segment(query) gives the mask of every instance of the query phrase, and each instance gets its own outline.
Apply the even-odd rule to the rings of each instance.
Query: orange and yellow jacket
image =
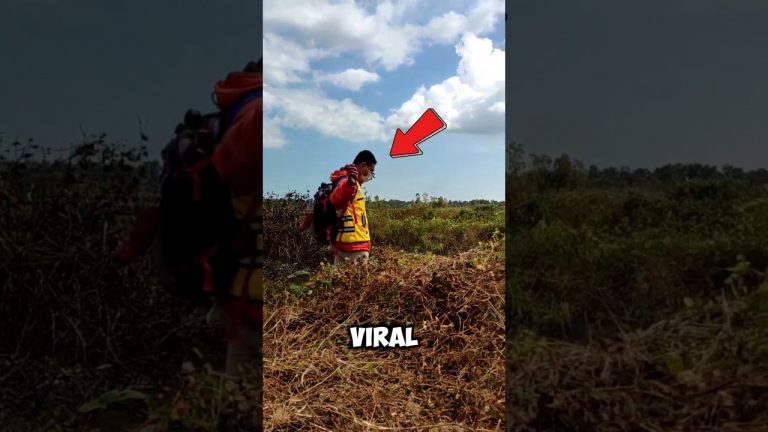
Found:
[[[239,264],[239,269],[230,291],[233,297],[219,302],[221,307],[241,316],[241,320],[260,326],[262,318],[261,302],[252,302],[243,308],[240,299],[263,300],[263,239],[262,222],[263,218],[262,201],[262,153],[263,109],[262,98],[254,98],[240,108],[230,127],[214,150],[211,163],[232,191],[232,202],[241,230],[237,243],[238,249],[249,251]],[[159,219],[159,208],[153,206],[140,214],[134,231],[126,243],[115,253],[114,258],[119,264],[127,264],[149,248],[155,237]],[[216,103],[221,110],[226,110],[246,95],[262,89],[262,75],[254,72],[233,72],[215,86]]]
[[[263,230],[262,184],[263,174],[262,161],[263,107],[262,98],[255,98],[242,107],[238,112],[232,124],[214,150],[212,162],[218,173],[231,189],[235,214],[241,226],[247,228],[239,239],[252,253],[241,260],[239,269],[229,293],[234,297],[227,301],[219,301],[220,306],[225,309],[233,309],[242,307],[240,299],[246,297],[251,300],[263,300]],[[246,94],[263,89],[262,75],[254,72],[234,72],[229,74],[225,80],[218,82],[215,88],[216,101],[219,108],[225,110]],[[243,319],[254,324],[260,324],[262,317],[262,308],[260,303],[242,309]]]
[[[256,203],[261,206],[262,176],[263,170],[262,165],[263,107],[262,98],[256,98],[245,105],[239,110],[231,126],[224,135],[214,151],[213,158],[213,163],[220,175],[230,187],[238,190],[253,192],[259,190]],[[252,72],[233,72],[224,80],[217,83],[215,89],[217,105],[220,109],[225,110],[233,104],[241,97],[248,93],[262,89],[263,85],[262,75]]]
[[[351,252],[366,251],[370,252],[370,237],[365,202],[365,198],[361,184],[355,180],[354,186],[347,181],[347,171],[340,169],[331,174],[330,179],[335,185],[330,197],[331,202],[337,210],[338,226],[334,240],[334,246],[337,251]]]

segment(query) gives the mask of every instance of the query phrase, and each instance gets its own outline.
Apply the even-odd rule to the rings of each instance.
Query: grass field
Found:
[[[768,192],[764,169],[752,172],[693,165],[667,166],[652,172],[646,170],[586,169],[564,157],[557,161],[545,160],[509,176],[507,186],[507,335],[506,396],[509,408],[507,422],[516,430],[687,430],[768,430],[768,280]]]
[[[292,196],[288,198],[267,201],[268,216],[265,222],[270,234],[267,270],[269,312],[265,327],[265,420],[271,430],[482,430],[503,430],[504,413],[503,378],[503,346],[504,340],[503,299],[504,264],[503,235],[504,209],[502,204],[413,203],[369,202],[369,221],[373,238],[373,256],[367,269],[338,272],[320,262],[332,260],[326,252],[295,228],[303,218],[304,197]],[[349,351],[347,326],[370,323],[413,324],[421,345],[417,349]]]
[[[766,170],[747,172],[681,164],[653,170],[587,169],[562,158],[557,161],[538,160],[508,177],[506,204],[430,202],[426,203],[371,202],[369,215],[374,245],[372,263],[363,271],[332,272],[325,264],[328,252],[295,229],[303,217],[306,196],[273,197],[266,202],[267,298],[265,333],[265,414],[268,430],[502,430],[541,430],[760,431],[768,429],[768,194]],[[155,285],[148,259],[121,269],[108,260],[138,209],[153,202],[152,189],[133,167],[140,153],[111,149],[97,177],[88,161],[100,160],[108,147],[97,147],[57,166],[4,161],[0,166],[0,327],[0,423],[4,430],[215,430],[221,416],[247,430],[253,409],[254,391],[250,377],[229,385],[215,370],[224,362],[223,329],[205,324],[203,311],[177,301]],[[397,351],[348,351],[347,325],[386,322],[413,323],[423,348]]]
[[[251,376],[230,384],[216,371],[224,362],[223,329],[205,324],[205,311],[175,300],[155,284],[148,257],[126,268],[118,268],[109,260],[139,209],[154,203],[154,188],[135,167],[142,157],[141,150],[120,149],[96,139],[59,163],[40,165],[22,157],[0,163],[0,277],[3,300],[0,304],[0,425],[7,431],[47,430],[158,431],[183,430],[216,430],[222,417],[239,430],[251,430],[255,395]],[[267,430],[375,430],[408,427],[425,430],[502,430],[504,421],[503,354],[504,211],[502,203],[370,203],[370,218],[374,240],[373,260],[365,272],[329,272],[325,250],[295,229],[303,216],[306,198],[293,195],[266,202],[267,300],[265,331],[265,410]],[[388,321],[415,325],[415,335],[423,345],[417,349],[390,351],[348,351],[346,325]]]

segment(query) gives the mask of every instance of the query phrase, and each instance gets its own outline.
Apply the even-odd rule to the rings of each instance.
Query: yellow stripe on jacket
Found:
[[[370,241],[370,236],[365,201],[365,197],[360,183],[356,182],[356,190],[348,206],[336,210],[339,218],[339,228],[334,241],[341,243],[361,243]],[[339,186],[343,187],[348,186],[345,184]]]
[[[264,285],[263,280],[263,264],[264,260],[263,251],[263,208],[260,197],[232,192],[232,200],[235,216],[239,224],[246,231],[249,252],[241,257],[239,261],[239,267],[230,290],[231,295],[239,298],[244,287],[247,287],[248,298],[252,300],[263,300]]]

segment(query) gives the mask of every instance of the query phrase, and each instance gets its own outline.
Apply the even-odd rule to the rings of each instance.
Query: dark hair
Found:
[[[247,64],[243,70],[245,72],[250,72],[263,73],[263,59],[259,59],[258,62],[256,62],[252,61]]]
[[[377,162],[373,154],[373,153],[368,150],[363,150],[356,156],[353,162],[354,164],[367,163],[372,164],[376,164]]]

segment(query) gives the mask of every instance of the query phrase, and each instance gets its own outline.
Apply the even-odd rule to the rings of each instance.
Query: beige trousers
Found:
[[[238,328],[236,339],[228,343],[225,365],[225,375],[231,378],[236,378],[240,376],[244,368],[253,368],[254,372],[255,386],[257,390],[257,406],[254,413],[256,424],[262,424],[263,420],[263,329],[241,324]],[[229,317],[217,307],[213,307],[206,317],[209,324],[223,324],[225,328],[229,327]]]
[[[369,252],[365,251],[351,252],[337,251],[334,258],[334,266],[338,267],[359,262],[363,264],[367,264],[369,257]]]
[[[240,375],[243,368],[255,368],[257,377],[261,377],[261,372],[263,360],[263,353],[262,349],[263,339],[263,329],[251,327],[241,323],[238,329],[236,339],[228,343],[225,370],[226,375],[236,377]]]

